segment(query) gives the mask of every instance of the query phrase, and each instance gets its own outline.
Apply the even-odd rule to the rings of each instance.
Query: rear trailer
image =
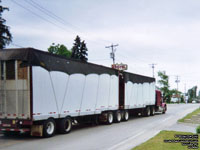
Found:
[[[26,66],[22,66],[22,61],[14,60],[9,60],[7,61],[0,61],[0,126],[0,130],[3,131],[30,131],[29,127],[32,123],[31,109],[30,90],[30,67]]]
[[[152,114],[156,107],[155,90],[155,79],[147,77],[120,71],[110,68],[89,63],[85,63],[69,59],[31,48],[25,48],[21,49],[12,49],[0,50],[0,131],[14,131],[29,132],[33,135],[49,137],[54,135],[56,129],[61,133],[70,133],[73,124],[88,122],[95,122],[93,123],[104,122],[111,125],[114,122],[127,121],[129,118],[129,113],[142,113],[148,115]]]

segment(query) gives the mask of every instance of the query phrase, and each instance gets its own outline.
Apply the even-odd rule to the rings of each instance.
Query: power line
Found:
[[[34,15],[38,17],[43,20],[44,20],[49,23],[61,29],[65,30],[65,29],[52,22],[45,18],[41,16],[27,8],[20,4],[14,0],[12,0],[12,2],[24,9],[28,11]]]
[[[67,22],[60,17],[52,13],[48,10],[41,6],[35,2],[31,0],[32,3],[31,3],[27,1],[26,2],[30,4],[32,7],[36,8],[44,13],[50,17],[50,15],[52,19],[53,18],[60,23],[63,22],[62,24],[66,26],[64,23],[69,24],[75,28],[77,29],[79,28]],[[10,0],[14,3],[20,7],[26,10],[32,14],[45,21],[65,31],[65,32],[69,32],[70,31],[66,31],[64,27],[63,29],[63,27],[58,25],[52,21],[49,20],[42,16],[27,8],[21,4],[15,1],[16,0]],[[104,41],[106,40],[97,40],[99,41],[89,39],[83,35],[80,36],[82,36],[89,41],[90,41],[97,44],[101,45],[106,42]],[[77,32],[75,29],[73,30]],[[104,43],[99,42],[101,41]],[[61,21],[58,21],[59,20]]]
[[[37,9],[45,14],[50,17],[54,19],[60,23],[66,26],[66,24],[70,25],[71,27],[77,29],[75,30],[79,30],[79,28],[66,21],[60,17],[50,11],[43,7],[39,4],[35,2],[32,0],[24,0],[33,7]]]
[[[134,57],[131,57],[128,55],[125,56],[125,55],[121,53],[121,51],[116,52],[121,54],[119,55],[125,58],[125,59],[129,59],[129,57],[132,62],[133,58]],[[143,63],[147,63],[146,62],[140,59],[136,58],[133,59],[141,62]],[[131,53],[129,52],[128,51],[124,49],[123,51],[127,51],[124,53],[128,54],[126,53]]]
[[[109,61],[111,59],[89,59],[89,61]]]
[[[23,48],[25,47],[21,46],[18,44],[12,42],[11,45],[21,48]]]
[[[119,46],[118,44],[114,45],[112,44],[109,46],[104,47],[107,48],[111,48],[111,51],[110,56],[112,60],[113,58],[113,64],[115,64],[115,55],[116,49],[113,48]]]
[[[75,32],[78,32],[76,31],[83,33],[80,28],[66,21],[57,15],[55,14],[43,7],[39,4],[35,2],[32,0],[23,0],[25,1],[33,7],[37,9],[43,13],[44,14],[52,18],[65,26],[67,26],[66,24],[70,25]],[[98,40],[98,42],[94,40],[91,40],[87,38],[83,35],[82,36],[89,41],[93,42],[94,43],[98,43],[96,44],[102,45],[102,42],[101,44]],[[107,42],[109,41],[102,40],[100,41]]]

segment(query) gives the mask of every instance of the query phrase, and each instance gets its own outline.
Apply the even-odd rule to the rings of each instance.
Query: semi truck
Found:
[[[0,50],[0,131],[4,133],[15,132],[28,132],[33,136],[39,136],[50,137],[54,135],[56,131],[64,134],[70,132],[74,124],[87,122],[112,124],[114,122],[118,123],[122,121],[129,121],[129,114],[140,114],[144,116],[153,116],[157,112],[165,113],[167,109],[167,105],[163,102],[161,92],[155,88],[155,78],[148,77],[119,70],[103,66],[81,61],[70,59],[32,48],[16,48],[14,49],[6,49]]]

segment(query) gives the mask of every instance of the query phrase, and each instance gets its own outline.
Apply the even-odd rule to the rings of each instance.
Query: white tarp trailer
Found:
[[[144,112],[147,117],[151,113],[153,116],[155,109],[155,79],[125,72],[120,72],[117,70],[93,64],[76,61],[31,48],[25,48],[21,49],[12,49],[0,50],[0,131],[27,131],[31,132],[31,135],[43,135],[47,137],[54,135],[56,127],[61,133],[70,133],[73,121],[81,122],[90,121],[98,122],[100,120],[110,124],[114,121],[119,122],[123,120],[127,121],[129,117],[129,112],[136,110],[139,112]]]

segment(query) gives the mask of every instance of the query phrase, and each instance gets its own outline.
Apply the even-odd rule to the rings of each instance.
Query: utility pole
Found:
[[[152,64],[148,64],[152,67],[153,79],[154,77],[154,73],[155,65],[158,65],[153,63]]]
[[[187,103],[186,96],[186,82],[184,85],[184,97],[185,103]]]
[[[178,83],[180,82],[179,77],[180,76],[176,76],[176,80],[175,81],[177,84],[177,90],[178,102],[179,104],[180,100],[179,99],[180,97],[178,93]]]
[[[115,55],[116,49],[113,48],[119,46],[118,44],[114,45],[112,44],[109,46],[104,47],[107,48],[111,48],[110,58],[113,60],[113,64],[115,64]]]
[[[176,76],[176,80],[175,81],[177,85],[177,92],[178,90],[178,85],[180,81],[179,78],[179,76]]]
[[[186,82],[184,85],[184,89],[185,95],[186,97]]]

